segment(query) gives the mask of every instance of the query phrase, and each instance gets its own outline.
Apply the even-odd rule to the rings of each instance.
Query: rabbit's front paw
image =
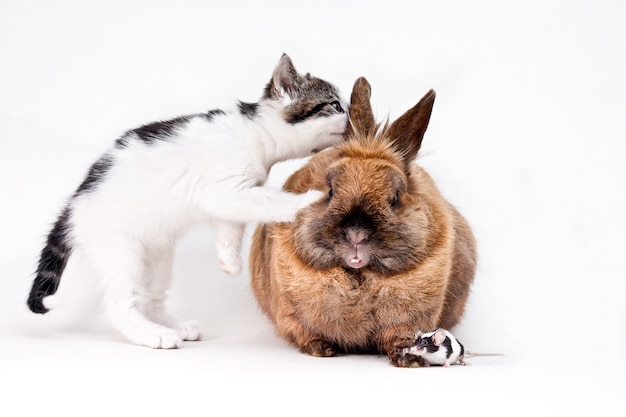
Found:
[[[330,342],[324,340],[316,339],[309,342],[301,348],[302,352],[318,357],[330,357],[335,355],[337,351],[336,346]]]
[[[392,365],[397,367],[412,368],[419,367],[423,365],[422,357],[410,353],[410,348],[414,342],[414,337],[398,337],[388,349],[388,356]]]
[[[414,368],[422,366],[421,357],[412,354],[407,352],[407,349],[398,347],[388,354],[390,361],[393,366],[407,368]]]

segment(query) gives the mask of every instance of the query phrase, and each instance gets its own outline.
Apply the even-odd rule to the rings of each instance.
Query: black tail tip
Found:
[[[30,310],[34,313],[40,314],[44,314],[48,312],[50,310],[44,306],[43,303],[43,297],[42,297],[33,296],[28,298],[27,304]]]

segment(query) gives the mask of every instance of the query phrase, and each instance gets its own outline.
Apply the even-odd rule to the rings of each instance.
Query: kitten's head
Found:
[[[285,121],[299,133],[299,140],[307,142],[301,145],[310,145],[310,151],[318,151],[339,142],[343,139],[347,124],[347,114],[348,104],[336,87],[327,81],[312,76],[308,73],[302,75],[298,73],[288,55],[283,54],[275,68],[272,78],[266,86],[262,100],[274,102],[276,108],[281,111]]]

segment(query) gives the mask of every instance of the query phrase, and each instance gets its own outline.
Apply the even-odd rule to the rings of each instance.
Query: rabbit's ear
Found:
[[[349,121],[347,129],[346,136],[363,135],[373,134],[376,128],[376,125],[370,101],[371,95],[371,87],[369,83],[364,77],[360,77],[355,81],[351,95],[349,111]]]
[[[407,111],[388,128],[386,134],[394,143],[396,147],[403,155],[406,164],[410,163],[416,156],[419,150],[430,119],[431,114],[436,94],[434,90],[430,90],[414,107]]]

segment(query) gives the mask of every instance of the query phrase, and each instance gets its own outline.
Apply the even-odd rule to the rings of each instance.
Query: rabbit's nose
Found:
[[[368,231],[361,229],[355,228],[351,228],[346,231],[347,238],[352,244],[357,245],[364,242],[368,240],[370,234]]]

